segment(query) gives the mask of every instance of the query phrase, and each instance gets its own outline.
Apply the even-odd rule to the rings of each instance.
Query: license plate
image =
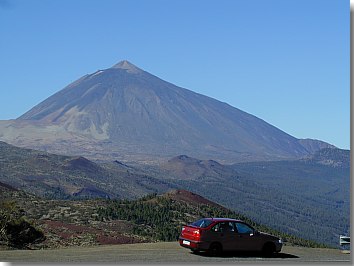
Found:
[[[182,243],[186,245],[190,245],[190,241],[185,240],[184,239]]]

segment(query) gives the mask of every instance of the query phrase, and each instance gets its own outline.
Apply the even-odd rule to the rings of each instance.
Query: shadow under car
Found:
[[[243,258],[249,258],[254,257],[254,258],[258,257],[265,258],[278,258],[282,259],[289,258],[299,258],[298,256],[286,253],[278,252],[280,253],[274,253],[270,255],[265,255],[265,254],[261,252],[247,251],[224,251],[219,255],[215,257],[223,257],[228,258],[233,257],[238,258],[236,257]],[[192,254],[201,256],[210,257],[210,254],[207,252],[191,252]]]

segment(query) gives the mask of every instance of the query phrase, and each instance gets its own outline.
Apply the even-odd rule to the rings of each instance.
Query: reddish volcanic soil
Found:
[[[178,201],[182,201],[186,202],[190,204],[196,205],[201,204],[205,204],[219,208],[225,209],[224,207],[208,200],[198,195],[188,191],[184,190],[174,190],[172,191],[165,194],[165,195],[174,200]]]
[[[131,226],[127,225],[125,221],[113,221],[108,224],[99,222],[94,225],[82,225],[67,223],[60,221],[43,220],[40,227],[45,233],[45,235],[50,236],[43,244],[50,247],[71,246],[77,245],[86,246],[94,245],[117,244],[140,243],[147,241],[131,234]]]

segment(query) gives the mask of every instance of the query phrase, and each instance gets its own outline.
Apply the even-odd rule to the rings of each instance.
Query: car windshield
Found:
[[[212,220],[206,219],[201,219],[191,224],[193,226],[204,228],[209,226],[212,222]]]

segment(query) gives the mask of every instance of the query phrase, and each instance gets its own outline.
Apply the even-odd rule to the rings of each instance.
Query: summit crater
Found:
[[[111,67],[114,69],[122,69],[126,70],[130,73],[141,73],[144,71],[133,64],[131,63],[127,60],[123,60],[113,66]]]

